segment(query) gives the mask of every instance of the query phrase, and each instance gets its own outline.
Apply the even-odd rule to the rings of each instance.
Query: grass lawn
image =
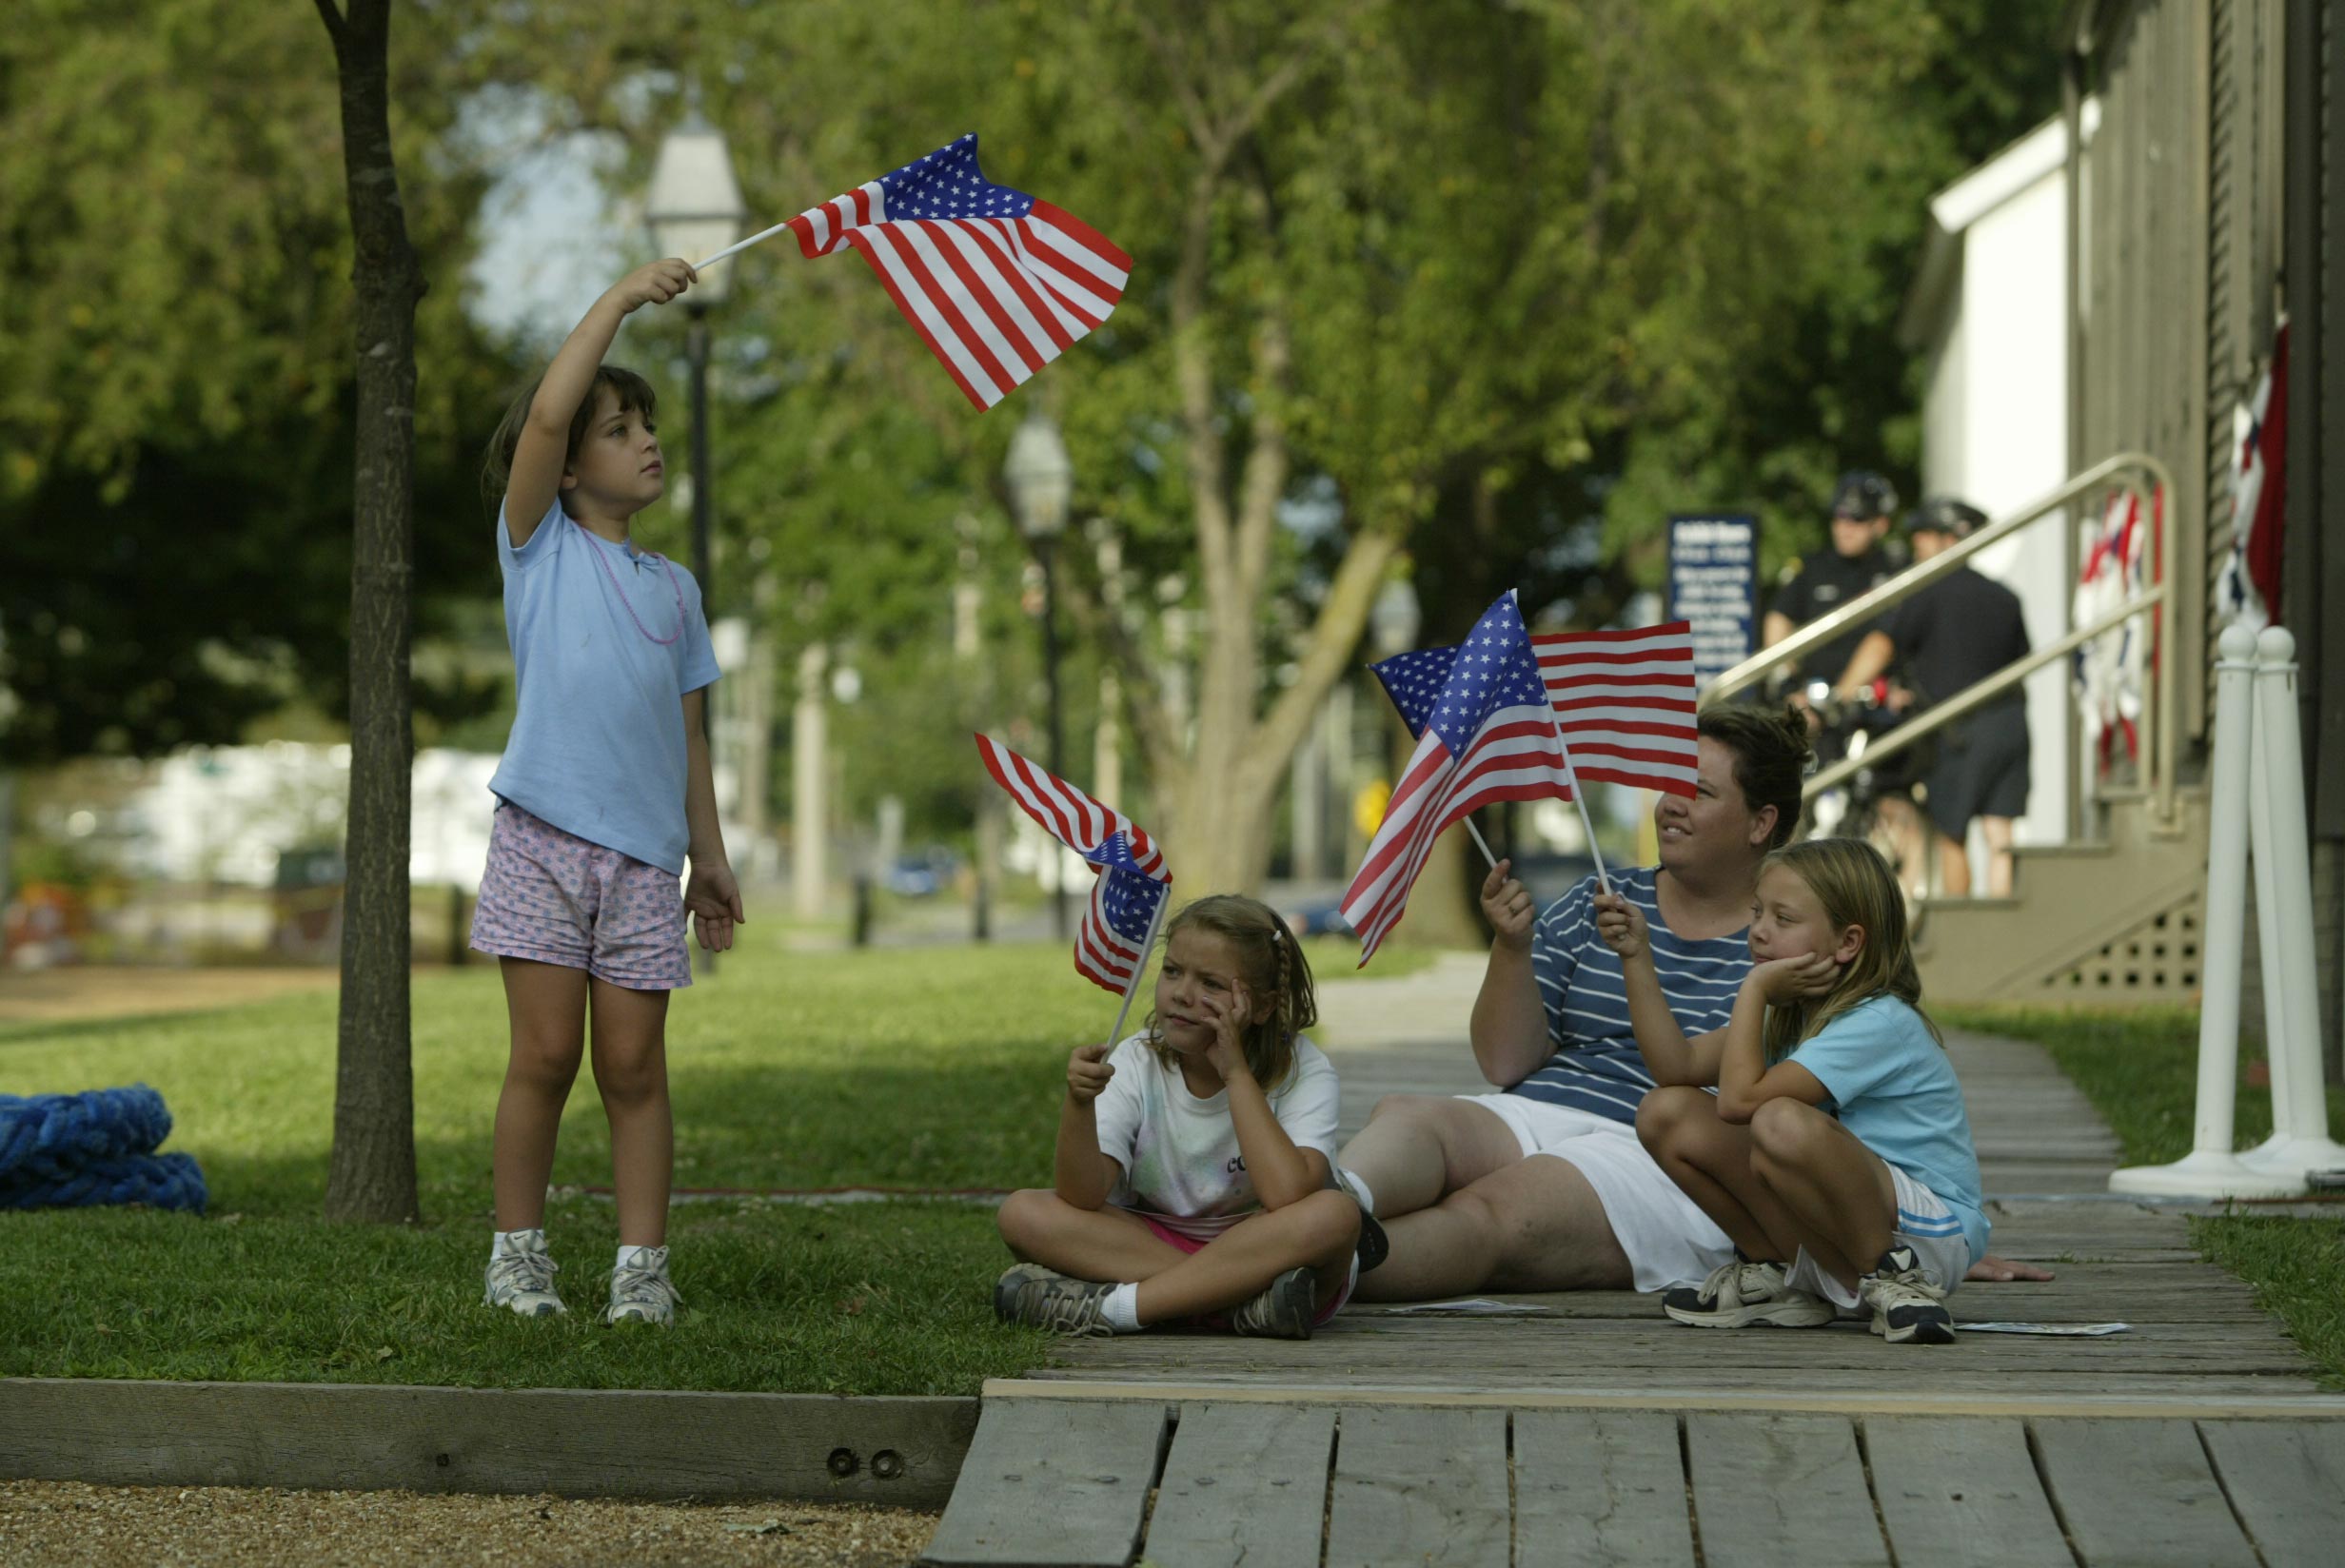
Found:
[[[177,1125],[165,1147],[197,1155],[212,1190],[207,1216],[95,1208],[0,1215],[0,1300],[50,1303],[0,1323],[0,1375],[404,1382],[479,1386],[646,1387],[904,1394],[961,1393],[1040,1362],[1048,1339],[993,1322],[989,1287],[1005,1262],[986,1205],[942,1200],[804,1206],[748,1198],[678,1204],[671,1224],[675,1276],[689,1311],[675,1333],[614,1332],[594,1322],[617,1237],[611,1205],[587,1194],[556,1197],[546,1222],[571,1316],[526,1323],[478,1305],[489,1228],[489,1135],[507,1047],[502,989],[493,966],[418,975],[413,988],[416,1135],[423,1224],[394,1228],[329,1225],[320,1218],[331,1132],[336,1001],[330,991],[162,1019],[0,1029],[0,1092],[27,1095],[145,1082],[163,1091]],[[771,929],[752,926],[718,973],[676,998],[668,1028],[679,1187],[1009,1187],[1046,1183],[1066,1049],[1113,1023],[1115,999],[1079,980],[1059,945],[785,952]],[[608,1185],[608,1136],[590,1075],[582,1070],[566,1115],[553,1179],[558,1187]],[[1331,980],[1350,970],[1346,947],[1310,943],[1314,972]],[[1388,949],[1376,972],[1402,973],[1430,955]]]
[[[2118,1133],[2127,1164],[2164,1163],[2189,1153],[2194,1135],[2198,1019],[2195,1009],[2162,1008],[2103,1013],[1993,1007],[1932,1009],[1933,1015],[1955,1027],[2035,1040],[2045,1047]],[[2345,1391],[2345,1219],[2296,1219],[2241,1212],[2189,1220],[2193,1241],[2203,1254],[2254,1284],[2260,1304],[2281,1316],[2298,1345],[2321,1366],[2324,1385]],[[2248,1085],[2250,1069],[2263,1061],[2261,1043],[2243,1041],[2236,1105],[2237,1147],[2253,1147],[2272,1131],[2269,1089]],[[2345,1127],[2345,1090],[2327,1090],[2332,1131]]]

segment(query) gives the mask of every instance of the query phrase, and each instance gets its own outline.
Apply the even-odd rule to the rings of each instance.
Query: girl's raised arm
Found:
[[[512,547],[524,547],[556,499],[566,465],[570,426],[624,317],[644,304],[664,304],[686,290],[697,276],[682,260],[671,259],[646,265],[626,276],[599,298],[565,341],[541,379],[517,443],[507,480],[503,513]]]
[[[1717,1082],[1726,1032],[1724,1029],[1688,1038],[1669,1009],[1651,955],[1649,924],[1640,909],[1618,893],[1600,893],[1594,900],[1598,936],[1622,958],[1626,999],[1633,1034],[1641,1055],[1659,1085],[1706,1086]]]

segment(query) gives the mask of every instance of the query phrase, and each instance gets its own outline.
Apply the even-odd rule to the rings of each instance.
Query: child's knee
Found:
[[[1640,1104],[1636,1119],[1636,1128],[1640,1141],[1648,1151],[1657,1154],[1681,1135],[1688,1118],[1701,1112],[1707,1097],[1701,1089],[1686,1086],[1668,1086],[1650,1090]]]
[[[1021,1257],[1026,1256],[1036,1240],[1047,1232],[1054,1207],[1058,1202],[1055,1193],[1047,1189],[1021,1189],[1013,1192],[1003,1201],[996,1213],[997,1231],[1007,1245]]]
[[[508,1069],[509,1075],[542,1088],[565,1089],[574,1080],[582,1063],[584,1043],[580,1037],[564,1040],[557,1036],[533,1037],[519,1035],[512,1041]]]
[[[1328,1189],[1315,1192],[1291,1206],[1302,1227],[1311,1256],[1348,1254],[1356,1247],[1360,1227],[1359,1206],[1347,1193]]]
[[[1753,1160],[1779,1166],[1798,1163],[1813,1150],[1818,1136],[1831,1125],[1822,1112],[1795,1099],[1781,1097],[1763,1102],[1755,1110],[1749,1123]]]

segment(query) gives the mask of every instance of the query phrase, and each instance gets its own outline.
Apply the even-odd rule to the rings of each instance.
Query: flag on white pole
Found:
[[[1077,931],[1073,960],[1077,971],[1104,989],[1129,996],[1142,970],[1172,876],[1152,838],[1128,818],[981,734],[974,736],[988,772],[1020,808],[1049,834],[1091,862],[1095,879]]]

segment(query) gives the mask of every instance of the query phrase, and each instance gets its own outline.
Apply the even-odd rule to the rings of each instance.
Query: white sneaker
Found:
[[[1956,1336],[1949,1310],[1941,1303],[1947,1292],[1925,1276],[1911,1248],[1899,1246],[1883,1254],[1875,1270],[1859,1281],[1860,1300],[1872,1313],[1871,1332],[1893,1343],[1953,1343]]]
[[[669,1248],[659,1246],[639,1249],[630,1263],[613,1270],[610,1302],[604,1315],[605,1322],[614,1324],[630,1322],[671,1327],[681,1301],[668,1276]]]
[[[484,1305],[504,1307],[521,1316],[537,1317],[564,1314],[566,1310],[552,1283],[559,1267],[550,1258],[542,1230],[516,1232],[511,1238],[514,1250],[494,1255],[485,1271]]]
[[[1756,1325],[1792,1327],[1820,1327],[1834,1321],[1834,1307],[1822,1298],[1787,1284],[1785,1268],[1780,1263],[1738,1259],[1713,1270],[1699,1287],[1680,1286],[1664,1293],[1665,1315],[1679,1323],[1701,1327],[1739,1327]]]

